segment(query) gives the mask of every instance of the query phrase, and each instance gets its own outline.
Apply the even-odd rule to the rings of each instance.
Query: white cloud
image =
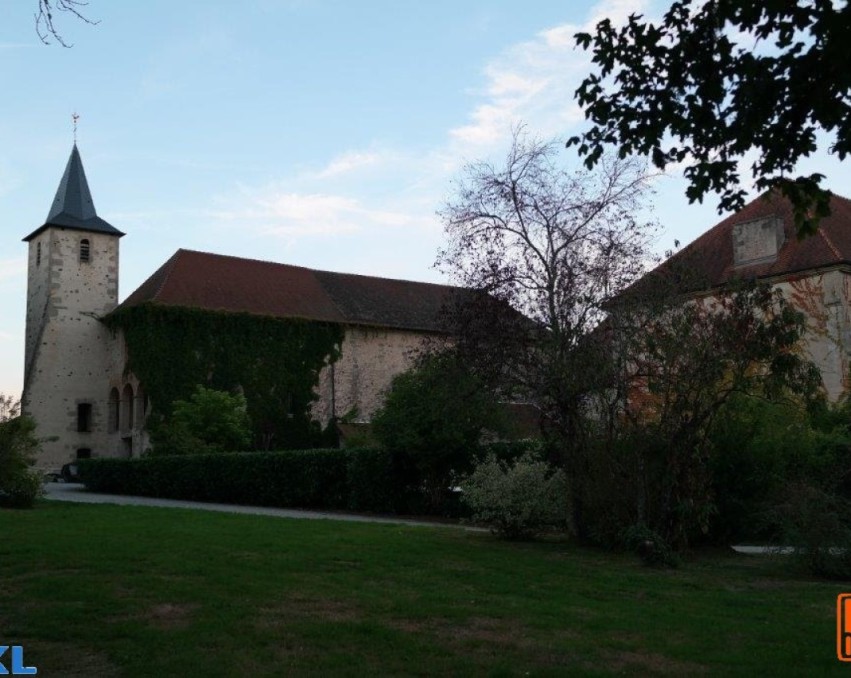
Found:
[[[591,31],[599,21],[608,18],[615,24],[625,23],[628,18],[631,14],[646,14],[649,4],[648,0],[604,0],[592,8],[589,19],[583,27],[584,31]]]
[[[244,205],[234,209],[213,213],[218,219],[245,224],[261,234],[295,237],[327,236],[349,234],[369,229],[382,228],[418,227],[424,224],[423,218],[403,210],[397,211],[370,207],[355,199],[345,196],[332,194],[291,192],[279,186],[272,185],[258,190],[246,189],[242,191]]]
[[[504,139],[507,131],[517,116],[517,105],[507,101],[503,101],[493,104],[483,104],[476,108],[472,115],[473,120],[470,124],[451,130],[452,137],[468,145],[481,145],[492,144]]]
[[[511,127],[523,121],[536,136],[545,137],[568,134],[584,117],[574,100],[574,92],[582,78],[591,70],[590,57],[575,47],[574,34],[581,30],[591,30],[604,15],[619,21],[645,7],[645,0],[613,0],[594,6],[585,25],[561,24],[540,32],[530,40],[510,45],[484,66],[479,102],[471,111],[467,122],[447,131],[446,142],[424,153],[412,154],[401,148],[349,149],[331,158],[324,167],[260,187],[242,187],[237,193],[219,200],[222,209],[213,215],[219,220],[251,229],[255,234],[279,236],[290,240],[369,232],[373,234],[415,228],[433,232],[439,223],[434,214],[449,188],[450,179],[466,161],[500,152],[509,143]]]
[[[551,49],[563,49],[568,47],[572,48],[575,43],[574,36],[576,32],[576,27],[572,24],[565,24],[549,29],[545,30],[539,33],[546,46]]]
[[[451,138],[465,146],[489,146],[498,144],[506,139],[512,125],[523,118],[540,129],[542,113],[549,117],[556,111],[572,106],[572,88],[566,86],[574,51],[572,45],[560,39],[559,35],[576,32],[576,26],[563,26],[540,34],[534,40],[513,46],[485,68],[484,101],[473,110],[470,122],[450,131]]]
[[[382,154],[375,152],[367,152],[351,151],[341,154],[334,158],[321,170],[316,174],[316,178],[323,179],[334,177],[352,172],[357,169],[361,169],[379,164],[385,158]]]
[[[585,25],[564,24],[541,31],[534,39],[511,46],[484,68],[486,83],[483,89],[484,100],[471,113],[469,122],[450,131],[451,139],[466,152],[476,154],[506,142],[513,124],[525,122],[540,136],[562,135],[585,117],[574,99],[574,92],[585,75],[591,71],[591,61],[587,53],[575,47],[574,35],[580,31],[591,31],[602,18],[607,17],[620,24],[632,13],[642,12],[647,6],[646,0],[611,0],[594,6]]]

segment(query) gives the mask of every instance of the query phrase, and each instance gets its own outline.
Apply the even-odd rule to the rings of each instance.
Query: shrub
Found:
[[[585,474],[582,484],[573,492],[582,492],[578,502],[583,512],[582,518],[585,529],[584,538],[591,543],[608,548],[623,548],[624,530],[629,526],[648,521],[646,494],[654,494],[652,481],[659,465],[655,457],[652,441],[633,436],[627,439],[618,439],[610,446],[599,444],[592,447],[584,469]]]
[[[721,410],[710,432],[710,439],[714,451],[711,464],[713,477],[713,494],[718,513],[714,519],[711,535],[718,542],[734,542],[765,541],[774,535],[764,513],[783,493],[783,489],[790,477],[801,474],[811,477],[831,461],[831,435],[814,429],[804,408],[791,402],[773,402],[757,398],[737,397]]]
[[[689,470],[690,481],[676,503],[662,501],[673,486],[671,476],[676,472],[670,463],[672,453],[682,458],[684,453],[672,452],[671,439],[637,427],[609,441],[602,441],[592,447],[585,464],[581,494],[587,537],[605,547],[623,547],[626,532],[639,524],[658,535],[672,548],[709,541],[717,543],[784,543],[788,512],[775,510],[787,503],[787,487],[790,482],[807,482],[825,488],[836,478],[834,493],[848,498],[851,477],[842,471],[850,450],[847,417],[843,418],[835,407],[827,407],[814,418],[803,399],[775,399],[736,394],[717,411],[705,438],[689,452],[702,471]],[[678,542],[676,533],[668,532],[672,511],[676,515],[688,514],[688,522],[678,521],[686,530]]]
[[[0,490],[0,506],[10,508],[32,508],[36,500],[43,495],[44,491],[43,479],[40,473],[33,471],[18,474],[7,481]]]
[[[0,395],[0,506],[23,508],[31,507],[43,491],[43,482],[40,474],[31,468],[34,463],[35,456],[39,448],[39,442],[35,435],[35,422],[29,417],[19,415],[19,403],[10,397]]]
[[[394,377],[383,408],[373,418],[374,434],[381,445],[398,456],[400,464],[404,465],[403,457],[407,457],[420,478],[433,509],[439,509],[447,497],[452,473],[468,473],[483,430],[500,431],[501,410],[476,376],[472,374],[452,351],[426,356],[415,368]]]
[[[489,455],[461,484],[463,492],[463,502],[471,508],[473,520],[488,524],[494,533],[510,539],[528,538],[547,527],[565,528],[567,523],[568,496],[566,478],[561,470],[554,471],[550,465],[528,452],[512,463],[502,463],[493,455]]]
[[[851,579],[851,502],[837,493],[834,488],[819,487],[811,481],[791,481],[783,488],[784,499],[769,512],[770,519],[777,525],[779,542],[794,549],[795,561],[811,574],[834,579]]]
[[[173,403],[173,413],[169,421],[152,422],[151,433],[154,454],[173,454],[231,452],[247,449],[251,442],[251,427],[244,395],[209,389],[199,385],[188,401],[178,400]]]
[[[816,535],[829,519],[841,523],[849,517],[840,515],[842,497],[849,498],[848,456],[851,446],[848,428],[850,419],[845,404],[807,409],[802,403],[766,401],[762,399],[737,397],[722,410],[711,431],[711,439],[714,449],[712,466],[714,495],[718,513],[713,522],[712,537],[721,542],[773,541],[788,544],[811,529],[795,525],[809,512],[814,503],[821,503],[820,525],[811,525]]]
[[[680,563],[679,558],[670,546],[659,534],[642,524],[638,524],[625,529],[621,535],[621,541],[626,548],[640,556],[645,564],[653,566],[660,566],[677,567]]]

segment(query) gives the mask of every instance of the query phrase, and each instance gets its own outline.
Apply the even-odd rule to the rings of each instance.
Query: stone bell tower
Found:
[[[43,470],[57,470],[63,464],[78,458],[108,453],[107,405],[113,337],[99,319],[116,307],[118,298],[119,240],[124,234],[97,216],[78,149],[75,143],[45,223],[24,238],[29,246],[24,387],[22,409],[37,422],[37,436],[45,440],[37,466]]]

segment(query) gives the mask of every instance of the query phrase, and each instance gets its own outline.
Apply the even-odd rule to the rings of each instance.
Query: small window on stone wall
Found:
[[[87,263],[90,261],[90,244],[88,239],[82,239],[80,242],[80,247],[79,254],[80,262]]]
[[[76,450],[76,457],[79,461],[79,459],[91,459],[91,449],[87,448],[81,448]]]
[[[91,432],[92,416],[92,405],[89,403],[81,403],[77,405],[77,432]]]
[[[40,266],[42,250],[42,246],[41,242],[37,242],[36,255],[36,266]]]

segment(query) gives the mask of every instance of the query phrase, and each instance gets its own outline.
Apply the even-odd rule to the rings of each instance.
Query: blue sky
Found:
[[[121,241],[120,297],[124,298],[181,246],[324,269],[442,282],[432,265],[442,241],[442,226],[435,215],[463,163],[503,155],[512,125],[522,121],[539,137],[563,137],[582,129],[583,118],[571,95],[590,66],[586,55],[573,48],[572,34],[605,16],[623,17],[633,10],[657,16],[666,4],[637,0],[504,2],[500,0],[241,0],[147,0],[143,2],[90,1],[87,14],[101,23],[92,27],[58,14],[59,27],[73,48],[41,45],[33,29],[34,0],[3,2],[0,25],[0,244],[0,392],[19,394],[22,386],[27,247],[19,240],[43,223],[72,146],[71,113],[80,113],[78,141],[98,214],[127,234]],[[681,179],[674,176],[657,180],[656,215],[663,228],[658,250],[691,240],[719,220],[712,202],[688,206]],[[828,186],[847,195],[848,169],[822,153],[802,169],[828,173]],[[565,164],[576,162],[566,149]]]

